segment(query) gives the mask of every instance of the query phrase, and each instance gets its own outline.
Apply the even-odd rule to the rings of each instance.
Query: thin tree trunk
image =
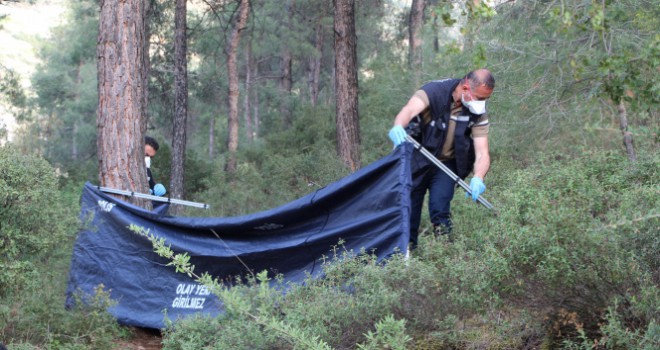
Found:
[[[281,76],[279,87],[280,93],[280,105],[279,112],[283,128],[288,129],[292,123],[292,114],[290,106],[291,100],[291,94],[292,80],[291,76],[292,62],[292,56],[289,49],[285,49],[282,54],[282,58],[280,70]]]
[[[185,193],[184,188],[185,173],[184,169],[186,154],[186,138],[188,94],[187,75],[187,35],[186,30],[187,0],[176,0],[175,19],[175,38],[174,47],[175,55],[174,59],[175,81],[174,117],[173,128],[171,170],[170,189],[170,196],[173,198],[182,199]],[[172,208],[172,214],[177,215],[181,213],[181,206],[176,206]]]
[[[48,113],[48,118],[40,123],[40,128],[41,132],[39,136],[41,138],[48,139],[52,138],[52,134],[53,132],[52,128],[55,123],[53,122],[57,117],[57,115],[51,106]],[[49,153],[48,150],[43,149],[39,145],[40,155],[47,154]],[[36,143],[37,145],[40,143]]]
[[[151,31],[150,18],[152,17],[154,10],[154,0],[144,0],[145,7],[144,12],[145,13],[144,20],[144,78],[144,93],[143,116],[145,126],[145,130],[149,123],[148,103],[149,99],[149,79],[151,72],[151,65],[149,51],[150,53],[150,43]]]
[[[217,118],[213,115],[210,119],[209,124],[209,141],[208,152],[209,160],[213,160],[215,155],[214,154],[215,134],[215,118]]]
[[[249,11],[249,0],[241,0],[237,18],[233,27],[227,51],[227,65],[229,84],[228,103],[229,107],[228,126],[228,136],[227,140],[228,150],[228,157],[225,169],[228,173],[235,173],[237,164],[236,153],[238,146],[238,127],[239,129],[238,117],[239,81],[237,63],[238,46],[241,32],[246,27]]]
[[[312,106],[316,106],[318,102],[319,86],[320,82],[321,62],[323,55],[323,27],[322,23],[324,15],[325,15],[323,11],[318,15],[315,31],[315,55],[310,60],[310,78],[309,78],[311,102]],[[321,7],[325,10],[325,5]]]
[[[147,176],[144,161],[144,135],[147,127],[143,116],[146,109],[146,94],[145,23],[144,0],[128,0],[120,2],[101,1],[99,21],[99,34],[97,46],[98,68],[98,94],[99,102],[97,116],[97,152],[99,164],[99,179],[102,186],[139,192],[148,192]],[[129,200],[136,204],[149,208],[150,202],[130,197]]]
[[[462,37],[463,43],[463,51],[469,52],[473,49],[474,45],[475,38],[478,34],[480,24],[479,22],[480,20],[476,18],[472,12],[480,6],[482,0],[474,0],[470,1],[466,1],[466,5],[468,10],[468,16],[466,25],[465,25]]]
[[[259,107],[259,96],[258,91],[252,91],[252,95],[253,117],[254,135],[255,139],[259,137],[260,122]],[[255,75],[258,75],[258,66],[255,66]]]
[[[246,125],[246,133],[247,139],[250,144],[253,142],[254,135],[253,132],[251,112],[251,108],[250,104],[251,100],[252,82],[252,71],[255,63],[254,58],[252,54],[252,41],[250,40],[246,48],[247,62],[245,82],[244,110],[244,118]]]
[[[335,13],[334,17],[335,45],[336,97],[337,150],[339,156],[352,171],[359,169],[361,165],[359,146],[360,146],[360,135],[358,105],[357,57],[356,52],[357,41],[355,27],[355,0],[334,0]]]
[[[631,162],[635,162],[637,158],[633,142],[633,135],[629,130],[628,132],[627,112],[624,102],[621,99],[617,107],[619,115],[620,127],[623,137],[623,143],[626,149],[628,157]]]
[[[419,82],[422,62],[422,37],[423,19],[425,4],[425,0],[413,0],[412,3],[409,16],[409,55],[408,60],[409,66],[412,70],[415,81],[415,86],[419,86]]]
[[[78,124],[78,120],[74,120],[73,122],[72,139],[72,160],[76,161],[78,159],[79,153],[77,143]]]
[[[71,156],[72,160],[76,161],[78,159],[79,155],[77,136],[78,130],[78,118],[74,116],[73,122],[72,133],[71,137],[72,143]],[[79,87],[81,86],[81,78],[80,69],[83,62],[79,62],[76,71],[76,86]],[[80,99],[80,95],[77,91],[74,97],[77,103]]]
[[[337,78],[336,61],[334,66],[332,66],[331,73],[331,85],[329,85],[333,88],[331,89],[332,93],[330,93],[326,94],[325,103],[325,105],[331,105],[336,98],[337,82],[336,84]]]
[[[291,99],[292,79],[292,56],[291,49],[288,42],[284,41],[284,46],[282,52],[282,57],[280,69],[281,77],[279,86],[280,94],[280,115],[284,129],[288,129],[292,123]],[[292,25],[292,19],[294,15],[295,4],[295,0],[287,0],[286,6],[287,22],[287,28],[290,33],[293,30]]]
[[[433,16],[433,41],[434,53],[438,54],[440,49],[439,42],[439,38],[438,34],[439,30],[438,19],[438,15],[434,13]]]

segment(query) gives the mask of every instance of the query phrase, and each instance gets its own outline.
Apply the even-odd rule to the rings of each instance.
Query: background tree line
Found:
[[[342,5],[320,1],[289,0],[283,4],[254,0],[248,3],[226,1],[182,2],[136,1],[125,6],[144,9],[137,16],[143,28],[144,58],[130,58],[131,66],[143,59],[144,63],[125,78],[138,79],[137,73],[144,75],[144,85],[128,84],[145,90],[135,117],[140,119],[140,135],[126,134],[132,139],[148,133],[175,147],[159,178],[170,183],[176,197],[184,194],[183,170],[187,152],[204,162],[223,161],[229,174],[236,171],[238,149],[246,149],[272,134],[289,130],[309,109],[316,111],[336,107],[336,151],[353,171],[361,165],[361,122],[370,111],[358,110],[358,91],[365,91],[358,82],[358,71],[363,84],[381,79],[385,72],[373,69],[384,63],[407,63],[400,78],[383,87],[400,87],[399,101],[422,82],[439,77],[457,76],[472,68],[489,65],[503,84],[512,78],[531,91],[522,98],[545,98],[544,109],[531,112],[539,120],[558,113],[565,100],[595,97],[602,102],[597,108],[616,108],[630,159],[636,158],[627,118],[629,108],[643,119],[657,117],[658,86],[654,80],[658,49],[656,7],[644,6],[647,1],[606,2],[574,1],[562,6],[533,2],[513,6],[506,2],[497,7],[507,10],[498,16],[533,25],[522,34],[515,25],[502,26],[489,37],[480,29],[495,13],[494,9],[479,1],[456,2],[415,0],[406,10],[397,2],[378,1],[346,2],[347,14],[338,13]],[[113,2],[82,1],[70,4],[67,23],[55,29],[53,39],[44,43],[41,54],[44,64],[32,78],[35,92],[27,104],[18,96],[12,95],[11,73],[7,72],[3,87],[22,111],[24,137],[18,138],[24,151],[36,151],[66,169],[85,168],[84,176],[94,179],[95,157],[103,158],[113,153],[97,147],[105,142],[97,129],[95,114],[100,100],[94,87],[103,71],[95,78],[96,57],[105,57],[103,52],[94,53],[95,42],[100,39],[98,20],[118,11]],[[341,53],[343,35],[338,32],[337,25],[352,26],[358,39],[346,44],[357,51]],[[119,158],[135,159],[133,172],[144,170],[139,164],[140,142],[126,140],[119,143],[134,150]],[[456,64],[448,56],[455,49],[471,55],[470,63]],[[531,64],[542,76],[534,82],[516,73],[528,70]],[[398,104],[392,104],[381,122],[386,125]],[[506,120],[516,123],[523,113],[508,113]],[[356,55],[335,65],[335,55]],[[533,11],[541,11],[540,25],[536,27]],[[107,184],[131,188],[136,184],[111,182]],[[124,118],[128,112],[122,109],[111,118]],[[99,3],[107,7],[107,14],[99,13]],[[351,23],[342,24],[337,16],[346,17]],[[506,109],[522,105],[510,101]],[[503,104],[493,103],[493,113]],[[100,128],[110,124],[99,119]],[[134,182],[145,177],[135,175]],[[100,109],[99,118],[107,115]]]

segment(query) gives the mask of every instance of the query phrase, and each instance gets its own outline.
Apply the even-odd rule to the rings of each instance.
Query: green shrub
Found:
[[[69,311],[69,314],[62,318],[60,324],[53,327],[49,334],[48,344],[52,348],[73,349],[112,349],[114,344],[114,340],[122,335],[122,330],[115,320],[113,316],[109,314],[107,310],[113,307],[117,303],[110,298],[110,293],[104,289],[103,285],[100,285],[95,288],[95,294],[91,295],[77,295],[78,302],[76,303],[76,307]]]
[[[222,315],[216,318],[204,317],[191,317],[176,322],[165,330],[163,340],[163,350],[195,350],[200,349],[235,350],[242,349],[273,349],[286,348],[274,332],[263,329],[262,325],[241,317],[234,317],[226,315]]]
[[[195,194],[206,190],[206,181],[211,175],[211,165],[207,162],[201,159],[195,150],[187,149],[186,154],[184,167],[185,171],[184,191],[187,197],[193,197]],[[171,173],[171,162],[172,152],[171,145],[162,140],[158,140],[160,147],[156,156],[152,160],[151,168],[155,183],[161,183],[169,188]],[[194,213],[199,217],[199,212]]]
[[[94,295],[78,295],[87,303],[78,303],[77,307],[69,310],[65,308],[63,297],[67,281],[61,277],[66,275],[66,268],[64,264],[68,263],[68,256],[57,259],[56,263],[49,266],[49,271],[40,270],[37,278],[20,291],[20,298],[16,298],[0,307],[0,338],[12,345],[12,348],[85,349],[111,349],[115,339],[125,335],[125,329],[121,328],[106,310],[115,304],[110,298],[109,292],[105,291],[102,286],[98,287]]]
[[[221,289],[217,295],[230,306],[224,314],[213,321],[213,333],[199,320],[176,322],[167,332],[168,349],[229,347],[267,349],[305,348],[300,341],[304,335],[315,340],[314,346],[342,349],[355,348],[397,348],[403,345],[419,349],[491,349],[589,347],[597,343],[612,348],[652,347],[657,344],[658,294],[658,235],[657,156],[642,158],[632,167],[623,156],[610,152],[591,151],[578,157],[568,158],[552,154],[542,155],[535,161],[522,166],[515,161],[497,162],[489,181],[488,199],[499,209],[499,216],[494,216],[458,193],[453,203],[455,228],[453,242],[429,235],[429,226],[423,226],[419,247],[409,260],[397,255],[382,265],[366,252],[355,254],[343,251],[340,243],[335,249],[336,261],[323,264],[324,278],[290,286],[285,296],[259,278],[229,289]],[[267,165],[268,160],[252,153],[255,164]]]
[[[657,320],[651,320],[645,329],[631,329],[625,326],[616,313],[608,313],[607,322],[602,329],[604,336],[600,342],[608,349],[629,349],[650,350],[660,348],[660,326]]]
[[[391,315],[389,315],[374,325],[377,331],[366,334],[367,340],[365,344],[359,344],[357,349],[368,350],[385,349],[399,350],[403,350],[407,349],[406,345],[412,340],[406,333],[405,327],[406,321],[404,320],[397,320]]]
[[[211,204],[210,212],[204,215],[224,217],[248,214],[277,207],[308,194],[348,174],[348,170],[341,163],[336,156],[311,145],[307,151],[294,157],[287,152],[274,152],[263,149],[247,149],[239,155],[238,164],[236,174],[228,175],[223,169],[224,165],[221,161],[214,164],[215,168],[212,172],[215,176],[208,178],[205,187],[209,189],[196,195],[200,200]]]
[[[77,231],[76,222],[79,207],[80,185],[65,181],[66,190],[59,190],[57,171],[40,157],[23,155],[11,146],[2,146],[0,150],[0,222],[2,235],[0,239],[0,319],[0,338],[16,349],[36,349],[46,347],[50,349],[111,349],[113,340],[121,334],[120,328],[105,310],[112,305],[107,292],[99,288],[95,296],[90,296],[88,306],[66,311],[63,298],[73,242]]]
[[[286,320],[318,336],[336,348],[350,348],[365,339],[365,334],[372,331],[375,323],[392,313],[401,296],[401,290],[392,289],[381,280],[370,279],[369,276],[380,274],[384,266],[377,263],[375,257],[365,253],[358,255],[343,251],[338,247],[337,260],[331,263],[323,263],[324,278],[319,280],[308,280],[303,285],[291,287],[281,307]]]
[[[631,328],[626,316],[621,314],[618,310],[618,306],[615,302],[615,306],[609,307],[605,321],[601,328],[602,336],[597,339],[592,339],[587,336],[584,331],[580,330],[578,339],[569,339],[564,342],[564,346],[568,349],[583,349],[585,350],[597,348],[608,349],[631,349],[648,350],[657,349],[660,345],[660,325],[655,317],[648,322]],[[656,288],[655,302],[657,303],[658,297]],[[656,314],[659,309],[656,304]],[[623,310],[626,315],[628,310]]]
[[[27,282],[36,278],[36,272],[40,265],[47,263],[52,249],[59,242],[75,227],[75,217],[62,200],[59,192],[56,171],[44,160],[38,157],[23,155],[11,146],[1,146],[0,151],[0,231],[2,235],[0,239],[0,297],[21,290]]]
[[[490,271],[482,276],[497,295],[495,300],[537,313],[540,318],[545,318],[548,331],[558,341],[578,336],[582,330],[589,339],[599,338],[602,332],[599,325],[603,323],[607,308],[616,299],[625,300],[629,311],[632,299],[639,298],[649,276],[658,276],[658,247],[660,240],[657,232],[660,204],[656,186],[658,156],[647,157],[632,165],[620,154],[598,151],[591,151],[578,157],[567,158],[553,154],[541,155],[537,161],[523,168],[514,163],[496,166],[490,179],[490,199],[500,210],[497,219],[487,215],[485,211],[466,201],[455,201],[457,243],[466,245],[466,251],[457,251],[462,256],[475,256]],[[636,324],[629,322],[626,326],[645,328],[651,319],[647,317]],[[641,307],[648,311],[652,307]]]

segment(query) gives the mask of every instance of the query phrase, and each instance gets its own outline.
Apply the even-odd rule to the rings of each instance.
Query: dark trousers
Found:
[[[443,226],[443,233],[450,234],[452,226],[450,208],[450,204],[454,195],[455,183],[452,179],[436,166],[431,164],[424,167],[424,171],[419,171],[413,180],[413,187],[411,193],[410,247],[413,249],[417,246],[422,207],[427,190],[429,193],[429,202],[428,204],[431,223],[435,226]],[[456,162],[453,160],[442,162],[456,174]]]

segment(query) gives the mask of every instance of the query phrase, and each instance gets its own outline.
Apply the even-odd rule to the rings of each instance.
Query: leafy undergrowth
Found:
[[[326,278],[291,286],[286,296],[273,288],[264,273],[229,290],[213,282],[209,276],[199,276],[226,304],[225,314],[213,319],[201,317],[172,321],[161,336],[143,337],[132,329],[118,326],[105,311],[113,302],[101,287],[95,296],[87,296],[87,306],[72,310],[64,309],[63,299],[73,234],[68,235],[59,248],[43,255],[17,291],[6,291],[0,309],[0,337],[13,349],[110,349],[157,346],[168,349],[553,349],[656,349],[660,344],[660,291],[660,237],[656,228],[660,226],[658,174],[660,156],[654,155],[630,165],[624,157],[606,152],[589,152],[572,159],[549,154],[525,165],[498,161],[489,176],[487,198],[499,209],[497,217],[458,194],[453,203],[455,227],[453,240],[431,236],[429,227],[424,227],[419,247],[408,260],[398,255],[382,265],[369,255],[342,251],[338,244],[339,262],[324,265]],[[70,198],[64,196],[56,215],[69,215]]]
[[[610,349],[653,349],[660,345],[658,282],[660,239],[657,229],[660,225],[660,199],[657,182],[658,156],[641,160],[632,166],[623,158],[612,153],[594,152],[570,159],[547,155],[525,168],[512,164],[499,164],[510,171],[494,170],[489,195],[500,211],[496,217],[459,196],[453,201],[456,227],[452,241],[423,233],[420,246],[408,260],[398,255],[383,265],[367,254],[340,253],[339,262],[325,265],[326,278],[292,286],[285,296],[270,287],[265,275],[229,289],[214,283],[210,278],[201,276],[200,281],[210,286],[221,299],[227,302],[227,313],[215,319],[194,318],[172,323],[164,333],[164,349],[289,349],[293,348],[346,349],[530,349],[535,348]]]

